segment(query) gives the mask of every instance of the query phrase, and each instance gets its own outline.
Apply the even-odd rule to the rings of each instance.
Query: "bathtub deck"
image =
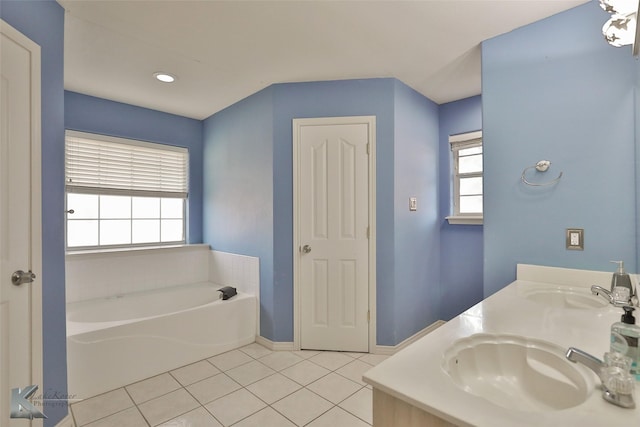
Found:
[[[366,427],[372,424],[372,389],[362,381],[362,374],[386,357],[372,354],[306,351],[297,352],[283,351],[274,352],[256,343],[248,345],[79,402],[71,404],[71,410],[76,426],[81,427],[94,422],[102,427],[127,425],[132,427],[179,426],[188,425],[208,427],[227,426],[317,426]]]
[[[125,295],[122,299],[88,301],[68,306],[67,317],[68,334],[67,339],[68,388],[80,399],[89,398],[206,358],[236,349],[255,341],[256,331],[257,302],[255,296],[242,293],[226,301],[211,298],[212,293],[217,297],[217,289],[213,284],[203,283]],[[163,306],[162,314],[137,318],[128,318],[136,313],[135,307],[146,304]],[[188,298],[192,302],[201,304],[173,311],[172,301],[186,295],[193,297],[192,291],[202,298]]]

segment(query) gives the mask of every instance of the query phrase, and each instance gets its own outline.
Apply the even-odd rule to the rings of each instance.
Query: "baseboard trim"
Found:
[[[256,343],[260,344],[269,349],[273,351],[294,351],[294,342],[275,342],[261,336],[256,336]]]
[[[59,422],[56,425],[56,427],[75,427],[75,424],[72,416],[69,412],[69,414]]]
[[[373,353],[383,355],[392,355],[405,348],[416,341],[425,336],[439,327],[445,324],[446,322],[442,320],[438,320],[431,324],[422,330],[404,340],[400,343],[394,346],[376,345],[374,349]]]
[[[377,345],[373,347],[373,351],[370,353],[384,355],[392,355],[403,349],[446,323],[444,320],[438,320],[422,330],[404,340],[400,343],[394,346]],[[293,351],[295,350],[293,342],[275,342],[258,335],[255,340],[256,342],[273,351]]]

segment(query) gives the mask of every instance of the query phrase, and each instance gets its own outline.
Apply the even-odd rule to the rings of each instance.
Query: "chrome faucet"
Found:
[[[590,369],[601,379],[601,370],[604,366],[603,361],[581,350],[577,349],[571,346],[566,353],[566,358],[572,362],[576,363],[580,363]]]
[[[613,293],[598,285],[593,285],[592,287],[591,285],[591,290],[592,294],[601,296],[607,300],[610,304],[614,304]]]
[[[630,306],[638,306],[638,298],[635,292],[631,293],[627,296],[623,293],[618,293],[615,288],[611,291],[608,290],[598,285],[592,285],[591,290],[592,294],[601,296],[611,304],[617,307]],[[619,297],[622,295],[620,294],[625,295],[624,299]],[[626,291],[627,288],[623,289]]]
[[[604,362],[597,358],[581,350],[570,347],[566,354],[566,358],[572,362],[576,363],[580,363],[593,371],[601,381],[602,390],[602,395],[605,400],[615,405],[625,408],[635,408],[635,403],[633,397],[633,389],[635,381],[631,376],[631,388],[625,387],[629,384],[623,384],[623,382],[613,381],[614,386],[617,385],[619,386],[614,390],[607,386],[608,380],[603,373],[605,366]]]

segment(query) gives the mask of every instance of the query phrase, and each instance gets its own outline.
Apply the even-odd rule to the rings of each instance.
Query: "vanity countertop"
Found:
[[[539,412],[529,412],[501,407],[465,391],[455,385],[443,368],[443,354],[456,340],[480,333],[497,334],[511,334],[552,342],[564,348],[576,347],[602,359],[605,352],[609,350],[610,326],[621,319],[622,309],[608,305],[602,308],[577,309],[552,307],[525,297],[529,291],[558,286],[590,290],[591,285],[610,286],[611,273],[525,265],[518,265],[517,280],[443,325],[365,373],[364,381],[381,391],[450,422],[463,426],[535,426],[548,425],[567,426],[640,425],[640,382],[636,382],[635,398],[637,407],[633,409],[624,409],[606,402],[601,395],[600,380],[588,370],[596,386],[583,404],[563,410]]]

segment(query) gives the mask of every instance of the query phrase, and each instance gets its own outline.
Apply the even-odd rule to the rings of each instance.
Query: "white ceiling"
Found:
[[[274,83],[384,77],[395,77],[438,104],[481,94],[479,42],[584,3],[589,0],[497,0],[347,1],[311,0],[285,1],[183,1],[139,0],[133,1],[57,0],[65,9],[65,89],[77,92],[194,118],[203,119],[253,93]],[[171,85],[155,81],[151,76],[158,71],[165,71],[178,75],[178,80]]]

